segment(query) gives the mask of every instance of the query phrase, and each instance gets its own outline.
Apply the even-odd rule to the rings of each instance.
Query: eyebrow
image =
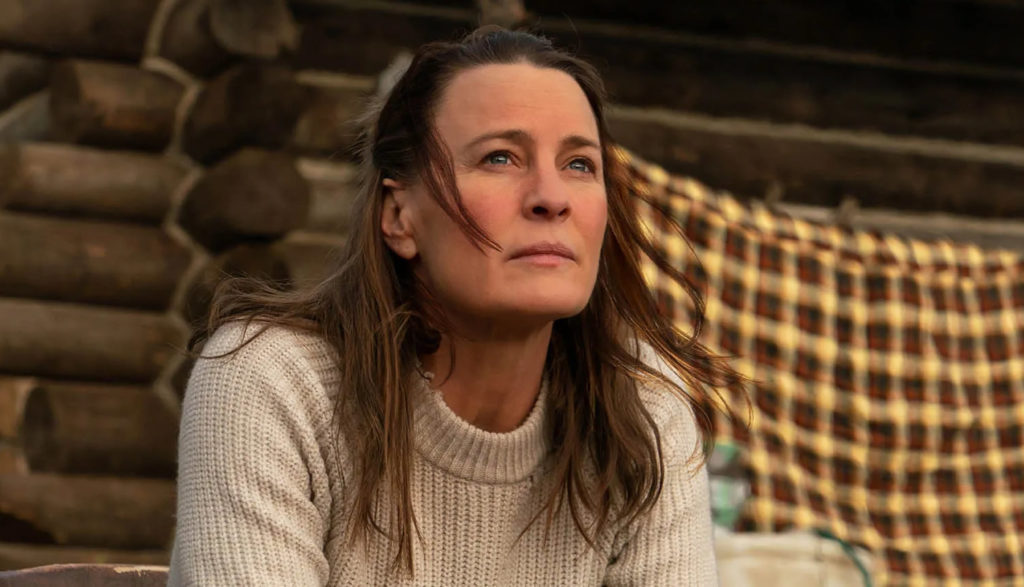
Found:
[[[486,141],[496,139],[503,139],[514,143],[523,144],[529,144],[534,142],[532,136],[524,130],[518,129],[509,129],[507,130],[497,131],[483,134],[473,139],[467,144],[467,148],[471,148]],[[570,135],[561,139],[561,145],[563,149],[568,148],[591,147],[600,150],[600,145],[592,139],[579,135]]]

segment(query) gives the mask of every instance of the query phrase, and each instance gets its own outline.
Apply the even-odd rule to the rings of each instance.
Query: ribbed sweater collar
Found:
[[[537,469],[549,451],[547,392],[547,383],[543,384],[536,402],[526,420],[515,430],[504,433],[489,432],[476,427],[456,415],[445,402],[440,390],[431,388],[426,380],[417,377],[414,396],[414,435],[417,449],[424,458],[438,467],[458,477],[481,483],[514,483],[526,478]]]

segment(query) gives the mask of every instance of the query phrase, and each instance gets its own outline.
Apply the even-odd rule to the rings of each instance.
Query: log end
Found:
[[[282,66],[257,64],[243,64],[224,72],[204,88],[193,107],[184,129],[183,148],[190,157],[205,164],[209,164],[244,146],[253,146],[265,149],[278,149],[284,147],[290,139],[297,121],[311,99],[311,91],[297,82],[292,72]]]
[[[233,53],[254,57],[272,59],[280,56],[283,51],[293,51],[298,47],[300,36],[299,28],[287,6],[285,0],[214,0],[210,13],[210,26],[214,37],[221,46]]]
[[[179,222],[197,241],[213,251],[220,251],[247,240],[264,241],[275,239],[302,226],[307,221],[311,197],[309,185],[299,173],[292,158],[284,154],[245,148],[219,164],[198,181],[186,198],[179,215]]]
[[[210,27],[210,0],[182,0],[175,3],[161,35],[159,52],[160,56],[173,62],[199,77],[209,77],[224,70],[231,62],[232,57],[213,37]]]
[[[192,324],[200,324],[205,320],[216,289],[225,279],[233,277],[248,277],[284,286],[290,285],[288,268],[271,247],[260,244],[243,244],[235,247],[213,259],[190,286],[186,295],[183,311],[184,317]],[[184,384],[179,388],[184,390]]]
[[[177,105],[184,93],[184,89],[180,83],[161,74],[121,64],[75,60],[68,60],[57,64],[51,77],[51,111],[56,136],[66,141],[93,144],[104,147],[161,150],[168,144],[174,129]]]

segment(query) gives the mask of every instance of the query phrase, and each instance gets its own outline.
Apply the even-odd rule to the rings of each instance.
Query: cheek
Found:
[[[517,186],[504,182],[499,178],[487,179],[476,178],[475,180],[460,182],[460,191],[462,198],[462,203],[469,215],[489,236],[498,240],[502,229],[508,226],[510,222],[520,215],[520,204],[517,200],[516,194]]]
[[[418,223],[417,242],[424,277],[436,288],[447,289],[458,286],[458,282],[475,273],[479,273],[483,264],[487,263],[487,256],[480,251],[463,229],[438,206],[433,206],[429,211],[421,216]],[[492,218],[492,211],[478,202],[464,198],[463,203],[468,213],[488,235],[494,238],[495,227],[502,224]]]
[[[591,202],[588,206],[580,210],[581,221],[581,229],[588,242],[597,242],[597,247],[602,242],[607,225],[607,200],[604,196]]]

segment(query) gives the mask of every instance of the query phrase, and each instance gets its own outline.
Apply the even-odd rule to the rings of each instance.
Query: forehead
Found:
[[[540,140],[547,138],[558,140],[567,135],[580,135],[599,142],[596,120],[586,96],[577,82],[568,74],[559,70],[519,63],[515,64],[494,64],[475,67],[456,74],[442,94],[435,117],[437,130],[449,145],[454,147],[481,134],[498,130],[522,129]]]

